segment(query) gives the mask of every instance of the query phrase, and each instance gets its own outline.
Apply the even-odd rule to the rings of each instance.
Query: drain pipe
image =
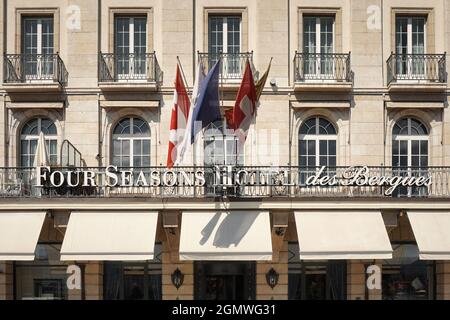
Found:
[[[9,125],[9,114],[8,110],[6,106],[6,97],[7,97],[5,93],[3,93],[3,100],[4,120],[4,144],[5,142],[4,149],[4,167],[8,167],[8,163],[9,145],[9,129],[8,131]]]
[[[102,109],[100,101],[100,93],[97,93],[97,97],[98,117],[98,155],[97,153],[98,166],[101,167],[103,166],[103,162],[102,149],[103,144],[102,127],[103,129],[102,122]]]
[[[195,56],[196,50],[196,0],[193,0],[193,38],[192,42],[193,64],[193,74],[192,72],[193,78],[193,83],[195,82],[196,72],[196,54]]]
[[[288,86],[290,86],[290,81],[291,75],[290,77],[291,72],[290,68],[290,62],[291,58],[290,53],[290,30],[291,26],[290,21],[290,0],[287,0],[287,6],[288,20],[287,18],[288,26],[288,64]]]

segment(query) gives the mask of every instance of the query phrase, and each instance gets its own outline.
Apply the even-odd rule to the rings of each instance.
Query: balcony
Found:
[[[450,199],[450,167],[327,167],[316,168],[282,167],[255,167],[247,166],[225,167],[177,167],[170,170],[164,167],[127,168],[107,167],[76,167],[52,168],[45,173],[45,178],[40,177],[39,187],[37,183],[37,173],[35,168],[0,168],[0,198],[107,198],[142,197],[147,199],[180,198],[216,198],[220,197],[261,200],[261,198],[310,199],[318,198],[339,199],[369,198],[387,201],[394,199]],[[86,175],[93,184],[85,185]]]
[[[155,52],[151,53],[137,54],[126,54],[100,53],[99,58],[99,87],[103,90],[108,90],[112,91],[119,90],[144,90],[157,91],[162,83],[163,78],[163,74],[158,63]]]
[[[442,54],[396,54],[392,53],[390,57],[387,61],[387,83],[389,91],[410,91],[414,92],[421,91],[444,91],[447,86],[446,61],[446,53]]]
[[[52,91],[61,91],[63,87],[67,84],[68,77],[68,73],[63,62],[58,53],[54,54],[4,54],[4,81],[3,86],[8,91],[16,91],[20,92],[27,91],[39,91],[43,90]]]
[[[353,74],[351,70],[351,54],[338,54],[334,53],[326,54],[318,54],[300,53],[296,52],[294,60],[294,89],[298,91],[350,91],[353,83]]]
[[[241,82],[245,69],[247,59],[248,59],[252,68],[253,73],[255,76],[255,71],[253,67],[253,52],[229,53],[202,53],[198,52],[198,61],[203,63],[204,68],[208,71],[212,68],[219,59],[221,60],[220,71],[220,81],[219,86],[221,86],[225,89],[229,88],[233,89],[237,89]]]

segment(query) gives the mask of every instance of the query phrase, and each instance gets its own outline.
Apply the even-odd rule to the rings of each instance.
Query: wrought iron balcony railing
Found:
[[[351,54],[332,53],[328,54],[322,54],[300,53],[296,52],[294,60],[294,82],[301,82],[319,80],[326,80],[340,82],[352,82],[351,61]]]
[[[325,167],[321,168],[227,166],[205,167],[177,167],[170,170],[164,167],[126,168],[119,168],[111,167],[53,168],[48,171],[42,167],[39,176],[36,168],[0,168],[0,198],[30,197],[35,198],[74,197],[130,197],[163,198],[195,198],[222,197],[250,199],[255,198],[374,198],[446,198],[450,199],[450,167],[423,167],[419,168],[407,167]]]
[[[99,53],[99,82],[153,82],[157,84],[162,83],[163,75],[157,60],[155,52],[151,53],[131,54]]]
[[[13,84],[18,83],[30,83],[49,82],[58,83],[61,85],[67,85],[68,73],[63,62],[58,53],[53,54],[4,54],[4,83],[9,83]]]
[[[390,57],[387,61],[387,77],[388,85],[393,82],[406,81],[423,81],[439,83],[447,83],[446,64],[446,53],[442,54],[398,54],[392,53]]]
[[[245,69],[247,58],[249,61],[253,69],[253,51],[251,52],[229,53],[202,53],[198,52],[198,60],[203,63],[205,70],[210,70],[216,63],[221,58],[220,75],[221,79],[226,80],[237,80],[242,79]]]

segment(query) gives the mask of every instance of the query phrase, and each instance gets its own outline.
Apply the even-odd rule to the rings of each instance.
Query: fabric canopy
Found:
[[[361,212],[350,211],[346,212],[336,211],[297,211],[295,215],[300,254],[300,259],[305,260],[357,259],[388,259],[392,258],[392,248],[387,233],[381,213],[369,211]]]
[[[450,212],[417,211],[409,211],[407,213],[419,250],[419,256],[421,260],[450,260]]]
[[[182,217],[182,224],[180,242],[180,260],[224,260],[233,261],[256,260],[272,260],[272,248],[270,219],[269,212],[249,211],[210,212],[183,212]]]
[[[0,212],[0,260],[11,261],[19,260],[26,261],[34,260],[36,247],[45,218],[46,212],[42,211],[43,212]]]
[[[155,239],[157,226],[158,212],[141,212],[119,211],[117,212],[72,212],[69,221],[61,250],[61,260],[78,261],[125,261],[151,260],[154,256]]]

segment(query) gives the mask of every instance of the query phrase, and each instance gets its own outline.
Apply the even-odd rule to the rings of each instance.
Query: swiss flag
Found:
[[[245,70],[240,88],[239,89],[236,100],[233,110],[232,125],[236,135],[239,141],[239,146],[242,147],[245,142],[250,126],[253,121],[255,115],[256,109],[256,100],[257,102],[256,91],[254,81],[249,61],[247,59]]]
[[[168,152],[167,163],[167,168],[172,168],[175,163],[176,163],[178,151],[177,148],[183,140],[186,128],[187,121],[189,113],[190,106],[190,102],[188,94],[186,88],[182,79],[179,64],[177,66],[174,95],[170,126],[170,132]]]

